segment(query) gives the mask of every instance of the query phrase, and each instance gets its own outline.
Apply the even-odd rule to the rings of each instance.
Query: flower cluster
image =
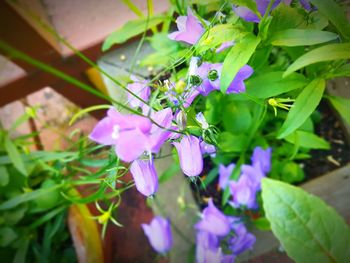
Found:
[[[247,250],[252,248],[256,240],[255,236],[248,232],[245,226],[238,217],[230,217],[225,215],[217,208],[215,206],[211,198],[207,206],[203,211],[202,218],[195,226],[197,233],[196,262],[234,262],[235,257]],[[227,248],[225,252],[223,252],[222,247]]]

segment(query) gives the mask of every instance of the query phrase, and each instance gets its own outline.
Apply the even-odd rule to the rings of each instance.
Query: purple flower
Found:
[[[134,76],[130,77],[134,82],[127,85],[127,89],[131,91],[142,99],[147,102],[149,99],[150,94],[151,90],[149,86],[147,86],[148,81],[144,80],[140,80]],[[137,98],[132,95],[133,94],[128,93],[128,99],[130,106],[135,108],[140,107],[142,107],[144,103]]]
[[[196,43],[199,39],[203,33],[204,31],[203,25],[201,23],[193,13],[191,9],[189,7],[187,10],[187,16],[179,16],[176,21],[178,29],[178,31],[176,31],[168,35],[170,39],[178,41],[182,41],[192,45]]]
[[[146,118],[135,115],[122,115],[113,108],[110,108],[107,113],[107,117],[103,118],[95,127],[90,135],[90,139],[98,143],[106,145],[115,145],[117,154],[122,161],[130,162],[138,158],[145,150],[147,145],[148,139],[147,134],[151,131],[152,123]]]
[[[199,93],[206,96],[214,90],[220,90],[220,79],[222,68],[222,63],[216,63],[212,64],[210,63],[204,62],[198,67],[196,63],[198,58],[195,57],[191,58],[189,72],[189,78],[193,80],[191,84],[196,87]],[[237,73],[233,80],[230,84],[228,88],[226,93],[237,93],[244,92],[245,90],[244,80],[250,77],[253,73],[253,68],[248,65],[244,65]]]
[[[236,43],[233,41],[228,41],[223,43],[216,49],[216,53],[219,53],[230,47],[234,45]]]
[[[199,112],[198,115],[197,113],[195,118],[197,122],[201,124],[202,129],[206,130],[207,129],[209,128],[209,125],[204,116],[202,112]]]
[[[244,80],[248,78],[252,75],[254,71],[253,68],[248,65],[244,65],[237,73],[233,80],[229,86],[226,92],[227,94],[232,93],[240,93],[245,92],[245,89]]]
[[[219,167],[219,187],[223,190],[225,189],[229,182],[230,177],[235,167],[235,164],[232,163],[226,167],[224,165],[220,164]]]
[[[154,164],[152,160],[134,160],[130,167],[130,171],[133,177],[137,190],[142,194],[146,196],[150,196],[157,192],[158,188],[158,179]]]
[[[235,223],[232,227],[235,233],[235,236],[230,239],[229,242],[229,246],[233,253],[233,254],[238,255],[242,253],[247,250],[252,249],[256,241],[256,237],[252,234],[248,232],[244,224],[242,223]]]
[[[230,181],[230,191],[233,197],[233,199],[230,203],[233,207],[237,208],[241,206],[244,206],[250,209],[255,209],[259,206],[258,205],[256,201],[256,194],[258,190],[257,186],[256,186],[255,182],[250,179],[249,176],[243,173],[240,177],[238,181]]]
[[[190,135],[188,136],[184,136],[181,140],[180,142],[174,142],[173,144],[176,148],[179,156],[180,164],[182,171],[188,176],[197,176],[202,172],[203,168],[203,160],[201,152],[199,139],[194,136]]]
[[[270,172],[271,166],[271,157],[272,149],[270,148],[268,148],[265,150],[260,147],[256,147],[254,150],[251,158],[253,166],[255,167],[259,167],[260,168],[262,172],[266,174]]]
[[[197,232],[196,241],[196,262],[199,263],[211,263],[216,262],[221,263],[225,262],[230,263],[234,262],[234,256],[232,255],[224,255],[221,250],[219,246],[219,240],[217,236],[205,231],[199,231]]]
[[[141,225],[143,229],[146,236],[147,236],[150,243],[154,250],[155,250],[159,253],[165,253],[169,251],[171,249],[172,245],[172,237],[170,223],[168,219],[165,219],[159,216],[155,216],[149,225],[145,224]]]
[[[145,151],[157,153],[162,145],[171,133],[151,123],[150,120],[144,117],[136,115],[122,115],[113,108],[107,111],[107,117],[103,118],[100,122],[99,121],[90,135],[90,139],[98,143],[106,145],[115,145],[115,152],[122,161],[129,162],[136,160]],[[170,128],[172,119],[172,113],[170,108],[168,108],[152,114],[153,119],[166,128]]]
[[[204,141],[201,141],[200,143],[201,153],[204,154],[208,154],[212,157],[215,157],[216,153],[216,149],[214,145],[209,144]]]
[[[235,256],[233,255],[227,255],[223,253],[221,248],[220,247],[214,250],[210,249],[208,249],[204,250],[204,249],[199,252],[199,254],[197,251],[196,258],[196,263],[234,263],[235,261]]]
[[[212,234],[219,236],[226,236],[230,231],[230,223],[231,225],[230,219],[223,214],[220,210],[216,208],[211,198],[210,200],[209,198],[208,205],[203,211],[202,214],[202,219],[194,227],[198,230],[206,231]]]
[[[246,21],[249,22],[259,23],[260,21],[260,19],[256,14],[246,7],[239,7],[233,6],[233,10],[236,14],[237,15]],[[269,4],[270,0],[256,0],[257,9],[260,15],[263,16],[264,16],[265,13]],[[272,6],[271,11],[282,1],[280,0],[276,0]]]

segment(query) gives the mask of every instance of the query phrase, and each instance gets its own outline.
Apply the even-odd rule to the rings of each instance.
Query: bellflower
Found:
[[[133,177],[137,190],[142,194],[146,196],[150,196],[157,192],[158,188],[158,179],[154,164],[152,160],[134,160],[130,167],[130,171]]]
[[[235,234],[229,241],[229,246],[232,251],[234,255],[238,255],[246,251],[247,250],[252,249],[256,241],[256,237],[252,234],[248,232],[244,224],[239,222],[233,224],[233,229],[235,233]]]
[[[208,205],[203,211],[202,214],[202,219],[194,227],[198,230],[206,231],[212,234],[219,236],[226,236],[230,231],[230,223],[231,225],[230,219],[223,214],[220,210],[216,208],[211,198],[210,200],[209,198]]]
[[[242,165],[241,168],[241,176],[243,176],[248,177],[255,189],[257,189],[257,191],[261,190],[261,181],[264,176],[265,178],[265,175],[261,169],[259,164],[259,166],[246,165]]]
[[[220,90],[220,79],[222,68],[222,63],[210,63],[204,62],[198,67],[192,65],[190,61],[189,78],[193,80],[191,84],[196,87],[199,93],[206,96],[214,90]],[[253,73],[253,68],[248,65],[244,65],[237,73],[227,89],[226,93],[240,93],[245,91],[244,80],[250,77]],[[196,61],[194,56],[194,58],[190,59]]]
[[[143,229],[146,236],[147,236],[150,243],[154,250],[155,250],[159,253],[165,253],[169,251],[171,249],[172,245],[172,236],[170,223],[168,219],[163,218],[159,216],[155,216],[152,220],[150,224],[143,224],[141,225]]]
[[[233,207],[237,208],[241,206],[244,206],[250,209],[255,209],[259,206],[258,205],[256,201],[256,194],[258,190],[255,183],[246,174],[242,174],[238,180],[239,181],[231,181],[230,184],[230,191],[233,197],[233,199],[230,203]]]
[[[148,81],[139,79],[134,76],[131,76],[131,78],[134,82],[127,85],[127,89],[131,91],[142,99],[147,102],[149,99],[149,95],[150,97],[151,90],[149,86],[147,86]],[[133,94],[128,93],[128,101],[131,107],[137,108],[138,107],[142,107],[144,103],[137,98],[132,95]]]
[[[178,41],[182,41],[192,45],[196,43],[204,32],[205,31],[203,26],[196,16],[195,16],[190,8],[188,8],[187,11],[187,16],[179,16],[176,20],[178,31],[176,31],[168,35],[170,39]]]
[[[107,113],[108,116],[99,121],[90,135],[90,139],[98,143],[106,145],[114,145],[116,153],[121,160],[127,162],[133,161],[143,154],[144,151],[157,153],[164,142],[169,137],[170,133],[154,124],[152,124],[150,120],[144,117],[136,115],[123,115],[115,110],[113,107]],[[167,108],[152,114],[153,119],[166,128],[170,128],[172,119],[172,113],[170,108]]]
[[[206,130],[207,129],[209,128],[209,125],[204,116],[202,112],[197,113],[199,114],[196,114],[195,120],[196,118],[197,122],[201,124],[202,129]]]
[[[220,164],[219,167],[219,185],[220,189],[224,190],[229,183],[229,180],[232,173],[235,167],[235,164],[232,163],[226,167],[224,165]]]
[[[254,150],[251,158],[253,166],[256,167],[260,167],[261,171],[266,174],[270,172],[271,166],[271,157],[272,149],[270,148],[268,148],[265,150],[260,147],[256,147]]]
[[[203,168],[203,160],[200,147],[200,142],[198,138],[194,136],[190,135],[182,138],[180,142],[174,142],[173,144],[176,148],[179,156],[180,164],[181,168],[185,175],[190,176],[198,176],[202,172]]]
[[[219,53],[234,45],[236,43],[233,41],[228,41],[223,43],[216,49],[216,53]]]
[[[247,7],[239,6],[240,7],[233,6],[233,10],[236,14],[237,15],[246,21],[249,22],[259,23],[260,22],[260,18],[252,11],[248,8]],[[261,16],[265,16],[264,15],[270,2],[270,0],[256,0],[257,9]],[[280,0],[278,0],[274,2],[272,6],[271,11],[282,1]]]
[[[216,153],[216,149],[214,145],[209,144],[204,141],[201,141],[200,143],[201,153],[204,154],[208,154],[212,157],[215,157]]]

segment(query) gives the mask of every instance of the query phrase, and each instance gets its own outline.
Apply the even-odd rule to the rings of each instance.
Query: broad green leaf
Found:
[[[311,115],[318,105],[321,99],[325,89],[326,84],[325,80],[321,79],[315,79],[308,84],[298,96],[292,107],[288,113],[287,117],[280,130],[279,129],[278,137],[279,139],[283,138],[287,136],[300,127],[310,115]]]
[[[255,97],[260,98],[267,98],[279,95],[288,92],[292,90],[299,89],[306,85],[306,81],[305,77],[301,74],[294,73],[289,76],[285,78],[282,78],[283,72],[281,71],[277,71],[275,72],[270,72],[254,77],[248,79],[245,83],[248,94]]]
[[[256,48],[260,42],[260,38],[257,37],[252,34],[247,34],[240,42],[235,44],[231,49],[227,55],[224,61],[220,81],[220,90],[225,93],[230,84],[233,80],[237,73],[249,60],[253,54]]]
[[[309,0],[309,2],[316,6],[320,13],[322,13],[336,28],[343,36],[345,39],[349,40],[350,38],[350,24],[344,12],[345,9],[344,9],[338,5],[335,1],[331,0]]]
[[[265,217],[261,217],[255,220],[253,220],[253,223],[256,228],[263,231],[267,231],[271,230],[270,222]]]
[[[102,47],[102,51],[106,51],[110,48],[115,44],[120,44],[125,42],[131,38],[163,22],[166,18],[163,16],[154,16],[149,18],[145,17],[139,18],[135,20],[126,23],[123,27],[109,35],[104,42]],[[147,24],[147,20],[148,18],[148,22]]]
[[[327,96],[326,98],[330,101],[332,105],[346,122],[350,125],[350,99],[342,98],[344,97],[332,96]]]
[[[218,175],[218,167],[216,167],[212,169],[206,176],[203,182],[202,183],[201,188],[203,189],[204,187],[204,189],[212,182],[213,182]]]
[[[300,130],[297,130],[291,134],[286,137],[285,136],[285,140],[293,144],[297,144],[301,147],[312,149],[330,149],[330,146],[328,142],[322,138],[313,133],[308,132]]]
[[[271,44],[277,46],[294,46],[313,45],[330,41],[335,39],[339,36],[332,32],[323,31],[311,29],[288,29],[286,30],[280,31],[275,34],[274,35],[271,40]]]
[[[247,137],[243,134],[239,135],[235,135],[229,132],[223,132],[219,134],[218,139],[218,147],[224,152],[240,152],[246,147],[247,141]]]
[[[9,172],[8,174],[7,170],[5,166],[0,166],[0,185],[1,187],[6,186],[9,182]]]
[[[311,64],[328,61],[334,60],[345,59],[350,59],[350,43],[339,43],[337,44],[331,44],[320,47],[312,50],[298,58],[298,59],[288,67],[283,76],[284,78],[293,72]]]
[[[264,209],[267,218],[270,222],[272,231],[279,240],[289,256],[297,262],[319,263],[322,262],[347,262],[350,257],[350,231],[349,227],[333,208],[324,203],[321,199],[306,192],[300,188],[285,183],[270,179],[264,178],[262,181],[262,196]]]
[[[27,258],[27,253],[30,241],[30,239],[26,238],[22,238],[19,244],[19,246],[15,255],[14,260],[13,258],[13,263],[25,263]]]
[[[27,176],[28,174],[25,166],[20,153],[15,144],[12,142],[10,138],[6,137],[5,136],[4,145],[6,150],[9,156],[9,157],[16,169],[24,175]]]

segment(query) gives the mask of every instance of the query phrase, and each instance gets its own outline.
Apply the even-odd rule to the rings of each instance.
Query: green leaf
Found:
[[[307,262],[311,263],[328,262],[347,262],[350,257],[350,229],[334,209],[330,207],[319,198],[308,193],[301,189],[291,185],[270,179],[264,178],[262,181],[262,198],[267,219],[270,221],[272,230],[274,234],[279,240],[289,256],[297,262]]]
[[[285,121],[279,131],[277,138],[281,139],[287,136],[300,127],[313,112],[318,105],[321,99],[325,89],[326,84],[325,80],[321,79],[315,79],[308,84],[298,96],[292,107],[289,112]]]
[[[330,74],[331,78],[340,77],[350,77],[350,63],[346,64],[344,64],[344,65],[338,68],[333,72]]]
[[[6,150],[9,156],[9,157],[16,169],[24,175],[27,176],[28,174],[20,153],[17,148],[15,144],[12,142],[10,138],[6,137],[5,136],[4,145]]]
[[[31,192],[27,192],[20,195],[14,197],[0,204],[0,210],[4,210],[13,208],[22,203],[27,202],[34,199],[38,198],[43,197],[48,194],[62,187],[62,185],[55,185],[54,187],[43,189],[36,190]]]
[[[312,149],[330,149],[330,145],[327,141],[313,133],[308,132],[300,130],[297,130],[291,134],[286,137],[285,136],[285,140],[293,144],[297,144],[301,147]]]
[[[302,169],[297,163],[293,162],[288,162],[284,164],[281,170],[281,178],[284,182],[291,183],[295,183],[300,182],[305,179],[305,175]]]
[[[305,54],[300,57],[289,66],[283,76],[284,78],[293,72],[311,64],[327,61],[342,59],[350,59],[350,43],[339,43],[337,44],[331,44],[320,47],[312,50]]]
[[[225,42],[232,41],[236,39],[243,34],[237,27],[231,24],[219,24],[209,29],[207,33],[205,33],[198,43],[197,52],[204,52],[209,49],[211,48],[215,48],[221,44]]]
[[[306,81],[305,77],[301,74],[294,73],[289,76],[285,78],[282,78],[283,72],[281,71],[277,71],[275,72],[270,72],[248,79],[245,83],[248,94],[255,97],[264,99],[279,95],[288,92],[292,90],[299,89],[306,85]]]
[[[218,167],[216,167],[212,169],[206,176],[201,186],[202,189],[204,189],[212,182],[213,182],[218,175]]]
[[[248,139],[246,138],[248,137],[243,134],[237,135],[235,135],[229,132],[223,132],[219,134],[218,139],[218,147],[224,152],[240,152],[244,149],[245,149]]]
[[[27,258],[27,253],[30,241],[28,238],[22,238],[19,244],[19,246],[14,258],[13,263],[25,263]]]
[[[104,42],[102,47],[102,51],[106,51],[111,48],[114,44],[120,44],[125,42],[129,39],[163,22],[167,18],[164,16],[154,16],[150,18],[144,17],[131,21],[127,22],[123,27],[109,35]],[[147,24],[147,20],[148,20],[148,24]]]
[[[274,35],[271,40],[271,44],[277,46],[296,46],[313,45],[330,41],[335,39],[339,36],[332,32],[323,31],[311,29],[288,29],[286,30],[280,31],[275,34]]]
[[[252,34],[247,34],[240,42],[235,44],[231,49],[227,55],[224,61],[220,81],[220,90],[225,94],[227,89],[239,70],[247,63],[253,54],[256,48],[260,42],[260,38],[257,37]]]
[[[250,112],[247,104],[243,102],[233,102],[229,103],[224,106],[224,110],[221,112],[223,120],[223,125],[226,131],[233,132],[231,133],[238,134],[243,133],[247,131],[250,127],[252,123],[252,116]]]
[[[0,185],[1,187],[6,186],[9,182],[9,174],[5,166],[0,166]]]
[[[12,228],[8,227],[1,227],[0,230],[0,247],[6,247],[10,244],[17,239],[18,235],[17,234]]]
[[[313,4],[319,11],[321,13],[330,21],[343,36],[345,39],[349,40],[350,38],[350,25],[348,20],[344,12],[344,9],[339,6],[335,1],[331,0],[309,0],[309,2]]]
[[[253,220],[253,223],[256,228],[263,231],[267,231],[271,230],[270,222],[265,217],[261,217],[255,220]]]
[[[334,96],[326,96],[326,98],[330,101],[332,105],[346,122],[350,125],[350,99]]]
[[[173,176],[180,171],[180,167],[178,163],[173,163],[159,176],[159,183],[163,183],[170,179]]]

